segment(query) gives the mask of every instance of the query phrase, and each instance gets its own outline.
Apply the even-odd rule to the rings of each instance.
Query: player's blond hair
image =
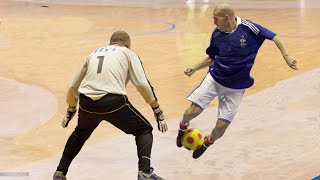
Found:
[[[235,11],[234,13],[233,7],[232,9],[229,5],[225,4],[221,4],[221,5],[216,6],[214,10],[214,12],[215,12],[220,15],[223,16],[227,16],[225,15],[232,17],[236,16],[235,15]]]
[[[110,44],[119,43],[125,43],[130,42],[130,37],[125,31],[119,30],[115,32],[114,32],[111,37],[110,40]]]

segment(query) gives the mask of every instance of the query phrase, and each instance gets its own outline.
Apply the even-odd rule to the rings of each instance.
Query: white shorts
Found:
[[[199,86],[196,87],[193,91],[186,99],[187,99],[196,105],[203,109],[205,109],[216,96],[218,96],[219,103],[218,106],[218,119],[224,121],[231,122],[234,118],[237,112],[239,106],[242,100],[243,94],[244,96],[245,89],[233,89],[223,86],[214,80],[210,73],[208,73]]]

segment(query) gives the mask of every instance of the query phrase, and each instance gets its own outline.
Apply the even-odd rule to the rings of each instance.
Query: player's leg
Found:
[[[62,175],[66,175],[68,171],[68,169],[72,161],[79,152],[83,146],[86,141],[90,136],[94,130],[99,124],[102,120],[97,115],[90,113],[88,113],[79,108],[79,111],[78,124],[73,132],[70,136],[65,146],[65,148],[61,159],[56,171],[64,173]],[[80,103],[83,103],[81,96],[80,98]]]
[[[220,138],[225,132],[231,122],[230,121],[226,121],[218,119],[215,128],[213,129],[211,134],[210,135],[210,136],[205,137],[207,138],[209,142],[213,142]]]
[[[131,134],[135,136],[135,141],[136,141],[138,160],[139,158],[138,165],[139,170],[138,175],[138,179],[157,179],[161,180],[162,178],[153,173],[153,169],[150,165],[151,152],[152,148],[153,140],[152,130],[153,130],[152,126],[149,122],[138,110],[133,107],[131,103],[127,99],[126,105],[117,111],[112,113],[108,119],[109,122],[127,134]]]
[[[179,126],[178,134],[176,139],[176,143],[178,147],[182,147],[182,138],[184,133],[187,129],[190,121],[194,118],[198,116],[203,110],[202,108],[197,105],[193,103],[192,103],[190,107],[189,108],[185,110],[183,117],[183,118],[180,123]]]
[[[193,158],[198,158],[205,152],[208,147],[214,143],[217,139],[221,138],[230,124],[234,118],[237,112],[241,102],[244,94],[244,90],[242,89],[232,89],[224,87],[219,84],[217,84],[217,89],[219,94],[224,94],[219,96],[218,116],[218,120],[215,127],[210,135],[205,137],[205,140],[203,144],[199,149],[195,150],[193,154]]]
[[[218,120],[214,129],[213,129],[211,134],[205,137],[205,140],[201,147],[193,152],[193,158],[197,159],[198,158],[205,152],[207,148],[211,145],[218,139],[222,136],[228,127],[230,123],[230,122],[225,121],[221,120]]]
[[[191,120],[198,116],[210,103],[213,99],[217,96],[216,89],[213,83],[214,81],[209,72],[197,88],[195,88],[191,94],[186,99],[192,102],[191,106],[187,109],[186,109],[184,113],[183,118],[179,124],[179,128],[178,133],[176,140],[176,143],[178,147],[182,147],[182,138],[184,133],[188,127],[188,124],[189,126]]]

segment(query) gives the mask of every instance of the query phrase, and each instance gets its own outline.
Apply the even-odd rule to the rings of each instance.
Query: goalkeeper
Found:
[[[106,120],[125,133],[134,135],[137,147],[137,152],[139,161],[138,166],[139,170],[138,175],[138,179],[163,179],[155,174],[150,166],[150,156],[153,142],[152,127],[148,120],[129,102],[125,88],[129,80],[132,82],[144,99],[152,107],[159,131],[164,132],[168,130],[163,112],[160,107],[152,87],[149,82],[145,74],[141,61],[136,53],[129,49],[131,43],[129,35],[123,31],[117,31],[112,34],[109,46],[99,48],[92,52],[87,59],[79,73],[72,82],[67,95],[67,102],[69,106],[65,118],[63,119],[62,126],[67,127],[69,122],[76,112],[79,98],[79,111],[78,124],[66,143],[62,157],[53,178],[55,180],[66,179],[66,175],[69,167],[72,161],[79,152],[86,141],[102,120]]]

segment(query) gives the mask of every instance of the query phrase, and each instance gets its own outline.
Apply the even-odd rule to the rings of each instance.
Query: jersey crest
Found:
[[[246,38],[245,38],[244,34],[243,34],[240,39],[240,46],[243,48],[245,48],[247,44],[246,42]]]

